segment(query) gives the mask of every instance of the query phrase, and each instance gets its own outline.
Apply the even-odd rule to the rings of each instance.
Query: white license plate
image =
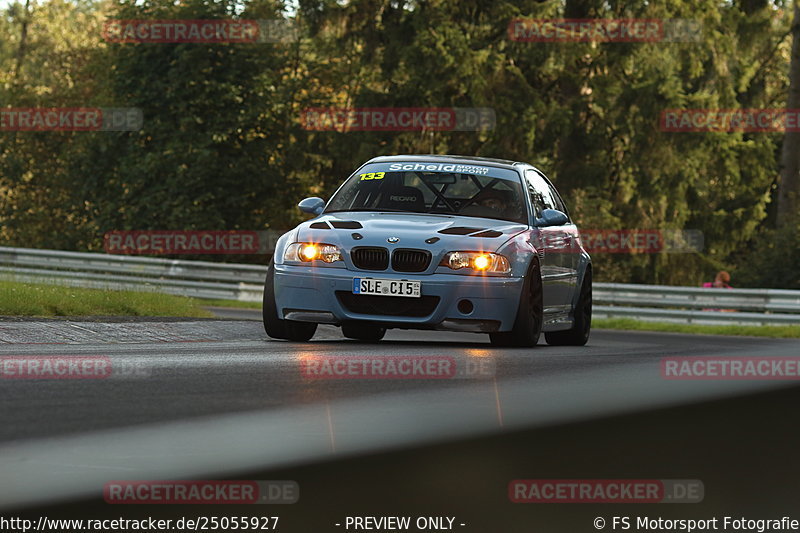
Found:
[[[412,297],[421,297],[421,281],[395,280],[379,279],[367,278],[353,278],[353,294]]]

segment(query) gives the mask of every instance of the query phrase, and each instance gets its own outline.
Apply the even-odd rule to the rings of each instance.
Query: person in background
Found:
[[[707,282],[703,283],[702,287],[707,288],[720,288],[733,289],[729,284],[730,278],[730,274],[726,271],[719,271],[716,275],[714,282]],[[704,308],[703,311],[736,312],[732,309],[716,309]]]
[[[730,274],[726,271],[719,271],[716,275],[714,282],[707,282],[702,285],[702,287],[707,288],[725,288],[729,289],[733,288],[729,284],[730,278]]]

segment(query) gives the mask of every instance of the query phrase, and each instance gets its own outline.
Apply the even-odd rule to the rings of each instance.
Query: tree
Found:
[[[795,130],[785,132],[781,151],[780,174],[780,182],[778,191],[777,226],[789,225],[798,215],[798,196],[800,196],[800,131]],[[793,4],[794,8],[793,22],[791,27],[792,41],[787,109],[792,110],[800,110],[800,4],[795,0]]]

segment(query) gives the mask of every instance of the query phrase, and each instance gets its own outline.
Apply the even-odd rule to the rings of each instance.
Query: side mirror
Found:
[[[568,216],[564,213],[558,210],[552,209],[544,209],[542,212],[541,217],[536,220],[536,225],[541,227],[558,226],[563,225],[569,222]]]
[[[325,202],[322,198],[316,197],[311,197],[303,200],[298,204],[298,208],[303,212],[317,216],[321,214],[325,206]]]

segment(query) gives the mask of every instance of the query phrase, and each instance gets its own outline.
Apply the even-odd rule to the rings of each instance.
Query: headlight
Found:
[[[311,262],[320,260],[326,263],[331,263],[342,260],[342,256],[340,251],[337,246],[323,243],[293,243],[286,248],[284,255],[284,261],[296,261]]]
[[[456,251],[446,254],[440,264],[454,270],[468,268],[474,271],[479,272],[507,273],[511,271],[510,264],[508,260],[505,256],[493,253]]]

